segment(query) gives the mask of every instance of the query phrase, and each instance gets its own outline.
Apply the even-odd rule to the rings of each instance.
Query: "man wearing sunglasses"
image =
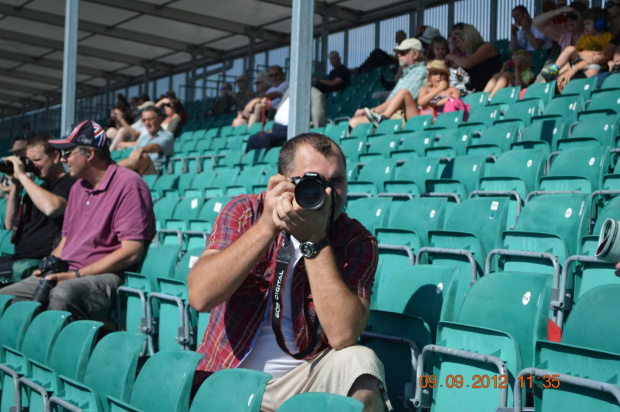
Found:
[[[358,109],[349,123],[351,130],[359,124],[371,122],[370,117],[381,116],[388,106],[391,99],[402,89],[407,89],[413,98],[417,100],[420,90],[426,81],[427,71],[424,61],[424,49],[422,43],[416,38],[410,38],[401,42],[394,50],[398,57],[399,64],[403,69],[403,74],[397,83],[385,102],[373,109],[367,108]],[[393,116],[405,117],[398,113]]]
[[[72,186],[67,204],[60,242],[50,254],[65,261],[69,267],[68,271],[45,275],[45,279],[54,285],[49,294],[49,309],[70,311],[75,319],[107,319],[117,287],[123,284],[125,271],[135,270],[155,233],[155,223],[150,192],[145,182],[135,173],[119,166],[111,160],[107,137],[103,128],[94,121],[86,120],[72,125],[70,130],[62,139],[49,141],[53,148],[62,151],[63,162],[67,164],[70,176],[80,179]],[[30,299],[41,280],[41,271],[35,271],[33,275],[16,284],[1,289],[0,293],[12,295],[19,300]]]

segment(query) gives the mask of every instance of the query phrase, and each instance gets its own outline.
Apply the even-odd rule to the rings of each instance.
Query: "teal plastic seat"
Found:
[[[401,130],[402,129],[403,119],[389,119],[381,122],[374,132],[373,134],[369,134],[368,137],[375,136],[379,135],[392,134]]]
[[[517,125],[509,123],[499,123],[484,130],[481,135],[480,138],[472,142],[466,149],[466,154],[471,155],[492,155],[498,157],[503,153],[510,150],[510,144],[516,141],[519,136],[519,129]]]
[[[533,121],[531,125],[523,131],[522,141],[511,144],[511,149],[523,150],[540,149],[544,150],[547,156],[553,151],[557,150],[558,141],[566,137],[565,122],[562,118],[546,118]]]
[[[517,374],[525,367],[531,367],[534,363],[534,342],[547,337],[547,324],[552,282],[551,275],[513,272],[503,272],[484,276],[471,287],[454,322],[441,321],[438,326],[437,345],[425,349],[422,362],[417,365],[428,374],[433,373],[437,379],[437,386],[432,393],[432,399],[426,399],[422,396],[421,387],[416,391],[416,400],[433,411],[462,410],[492,410],[500,405],[500,387],[504,381],[507,393],[507,405],[512,405],[513,387],[520,384],[515,381]],[[463,378],[461,388],[450,387],[457,376]],[[489,381],[477,381],[476,375],[489,377]],[[464,359],[456,350],[468,352]],[[501,371],[506,378],[500,377]]]
[[[489,92],[475,92],[474,93],[470,93],[463,97],[462,100],[465,104],[470,104],[470,115],[488,104],[488,98]]]
[[[365,406],[361,402],[355,399],[336,394],[315,392],[303,393],[293,396],[283,403],[277,410],[279,412],[313,412],[318,410],[328,412],[361,412]]]
[[[490,105],[504,105],[508,107],[515,103],[519,98],[521,90],[521,86],[515,86],[513,87],[506,87],[501,89],[496,92],[491,100]]]
[[[547,194],[531,197],[522,210],[514,231],[505,231],[502,236],[502,248],[505,249],[534,252],[546,252],[556,256],[559,262],[565,262],[568,257],[577,254],[580,238],[587,233],[590,213],[590,196],[582,193],[572,193],[570,194]],[[505,257],[504,270],[527,271],[541,273],[552,273],[552,267],[549,261],[536,258],[514,257]]]
[[[482,130],[493,125],[495,121],[499,119],[500,109],[499,105],[494,105],[490,106],[481,106],[473,111],[470,107],[470,115],[468,119],[464,124],[468,126],[480,125],[485,126],[481,130]]]
[[[212,375],[201,385],[192,402],[190,412],[198,412],[206,410],[217,412],[240,411],[259,412],[262,401],[265,388],[272,376],[260,371],[238,368],[236,369],[224,369],[216,372]]]
[[[366,163],[359,173],[357,180],[349,182],[348,186],[349,196],[355,197],[359,194],[366,196],[370,195],[374,196],[379,193],[384,191],[384,182],[388,180],[392,180],[395,175],[396,164],[396,160],[390,159],[375,159]]]
[[[129,401],[134,384],[139,356],[146,339],[146,335],[130,332],[114,332],[103,337],[91,354],[82,382],[61,376],[62,390],[50,399],[50,404],[62,406],[65,402],[78,407],[84,411],[95,412],[107,412],[106,396],[111,396],[127,402]]]
[[[0,295],[0,320],[7,307],[10,306],[11,301],[15,298],[11,295]]]
[[[440,164],[440,158],[435,158],[421,157],[419,158],[412,158],[408,160],[401,166],[397,168],[396,179],[392,180],[388,180],[384,182],[385,194],[395,197],[399,196],[402,197],[416,196],[425,191],[426,181],[435,179],[439,176]]]
[[[462,200],[467,198],[469,193],[477,189],[479,180],[485,173],[486,156],[476,155],[466,155],[464,156],[458,156],[450,160],[442,171],[440,179],[430,180],[426,180],[426,192],[454,194]]]
[[[33,302],[25,301],[23,302],[15,302],[8,307],[0,319],[0,362],[4,362],[5,358],[4,346],[20,350],[26,332],[34,316],[35,312],[39,306],[39,302]]]
[[[151,191],[156,193],[160,197],[164,196],[165,191],[171,190],[177,190],[178,184],[179,175],[175,174],[166,174],[158,177],[157,179],[151,188]]]
[[[598,80],[597,75],[589,78],[571,79],[571,81],[567,83],[562,91],[562,96],[567,95],[580,95],[584,100],[588,100],[593,92],[596,90]]]
[[[552,100],[555,94],[556,85],[556,81],[554,79],[552,82],[546,83],[536,83],[532,84],[527,87],[522,100],[540,99],[543,105],[543,108]]]
[[[125,411],[174,412],[181,412],[189,410],[189,398],[194,372],[201,355],[195,352],[174,350],[158,352],[147,361],[142,368],[135,382],[129,403],[125,402],[113,397],[108,397],[108,412]]]
[[[545,108],[544,113],[538,118],[562,118],[567,124],[571,124],[576,121],[577,115],[582,108],[585,100],[579,95],[561,95],[555,97]]]
[[[620,328],[618,313],[618,302],[617,295],[620,291],[620,285],[598,286],[586,293],[574,307],[565,326],[561,343],[547,341],[543,338],[536,343],[536,367],[550,373],[548,375],[563,374],[587,380],[601,390],[596,390],[569,384],[561,380],[556,388],[537,387],[534,393],[534,406],[538,411],[578,410],[615,411],[620,410],[620,406],[616,398],[602,389],[606,385],[618,386],[617,373],[620,368],[620,347],[614,333]]]
[[[356,219],[362,223],[371,233],[375,233],[375,228],[387,226],[389,222],[389,218],[392,199],[388,197],[380,197],[368,198],[364,197],[349,201],[346,209],[347,215],[352,218]]]
[[[365,140],[358,138],[348,138],[342,140],[339,144],[343,152],[347,158],[354,162],[359,162],[359,155],[366,153],[367,149]]]
[[[190,229],[196,231],[201,231],[209,233],[214,222],[218,214],[231,199],[230,197],[216,197],[207,200],[203,206],[197,218],[190,221]]]
[[[203,197],[204,193],[207,188],[212,187],[212,183],[217,173],[217,172],[210,170],[203,170],[203,171],[195,175],[190,187],[185,189],[184,195],[191,197]]]
[[[620,90],[615,90],[605,89],[593,94],[591,100],[587,105],[584,111],[578,115],[580,119],[587,116],[598,113],[603,113],[612,115],[616,114],[620,114]]]
[[[453,158],[457,156],[461,156],[466,154],[466,150],[472,139],[474,128],[472,127],[458,127],[460,128],[443,131],[440,139],[433,147],[426,149],[425,153],[427,157],[444,157]]]
[[[367,153],[363,153],[359,155],[359,160],[362,162],[368,161],[371,157],[386,158],[390,158],[392,152],[399,149],[400,136],[392,134],[385,134],[374,137],[369,137],[370,146],[367,150]]]
[[[463,111],[455,111],[451,112],[443,113],[437,116],[433,125],[425,128],[425,130],[432,130],[453,129],[458,127],[463,121]],[[441,134],[441,132],[438,133]]]
[[[391,157],[395,159],[407,159],[418,156],[420,157],[424,156],[426,149],[434,146],[435,131],[421,131],[417,132],[409,132],[396,134],[402,140],[399,147],[391,153]]]
[[[505,113],[501,121],[509,121],[518,120],[523,122],[524,127],[528,127],[531,123],[534,116],[538,116],[541,112],[542,108],[542,101],[537,99],[533,99],[531,100],[521,100],[511,105]]]
[[[62,329],[58,336],[50,354],[49,361],[45,364],[29,359],[30,371],[19,380],[20,386],[30,388],[28,403],[30,411],[44,411],[49,405],[49,397],[58,394],[62,387],[60,376],[66,377],[78,381],[83,381],[89,359],[95,344],[98,332],[103,324],[99,322],[82,320],[72,322]]]
[[[604,83],[600,86],[602,90],[607,89],[620,89],[620,77],[618,74],[614,73],[615,74],[611,74],[602,82]]]
[[[417,115],[419,116],[414,116],[409,119],[405,124],[403,128],[402,133],[407,132],[417,132],[422,131],[426,128],[432,125],[432,115]]]
[[[326,127],[326,129],[325,134],[329,137],[336,142],[339,142],[342,138],[346,137],[348,130],[348,125],[349,124],[345,123],[343,124],[339,124]]]
[[[8,410],[15,402],[15,388],[19,387],[19,378],[30,372],[28,358],[45,364],[50,356],[52,348],[58,335],[70,316],[70,312],[49,310],[40,314],[33,319],[26,332],[20,348],[3,345],[5,355],[5,359],[0,365],[0,371],[2,376],[0,406],[1,410]],[[25,399],[25,393],[20,396]],[[19,402],[25,407],[24,402]]]
[[[201,208],[202,208],[204,200],[200,197],[186,197],[179,200],[169,218],[165,220],[165,228],[170,229],[184,231],[189,229],[189,221],[197,217]]]
[[[547,176],[541,177],[539,184],[539,189],[545,191],[580,191],[584,193],[591,193],[601,187],[603,175],[608,171],[610,162],[609,153],[609,146],[598,146],[578,147],[564,150],[552,159],[551,167]]]
[[[354,137],[359,138],[365,141],[367,137],[370,133],[373,127],[373,123],[361,123],[363,124],[359,124],[349,132],[349,137]]]
[[[262,158],[260,163],[263,164],[270,166],[277,166],[279,156],[280,148],[278,147],[274,147],[265,152]],[[340,140],[335,140],[338,141]]]
[[[246,166],[240,171],[233,184],[226,185],[225,190],[228,195],[236,196],[242,194],[254,193],[254,188],[259,185],[266,184],[269,177],[266,173],[268,169],[266,165],[251,166],[253,167]],[[277,158],[274,163],[277,164]],[[275,152],[277,156],[279,152]]]
[[[173,196],[159,198],[153,205],[153,211],[156,219],[157,229],[164,228],[166,227],[166,221],[170,218],[179,199]]]
[[[615,147],[618,131],[619,116],[602,113],[580,118],[579,122],[570,129],[568,139],[563,139],[558,141],[558,149],[563,150],[569,148],[596,145]]]

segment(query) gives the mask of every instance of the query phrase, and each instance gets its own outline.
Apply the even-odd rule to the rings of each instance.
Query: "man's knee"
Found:
[[[353,384],[347,396],[354,398],[364,404],[364,411],[385,411],[385,405],[383,397],[383,386],[381,382],[373,376],[367,374],[359,377]]]

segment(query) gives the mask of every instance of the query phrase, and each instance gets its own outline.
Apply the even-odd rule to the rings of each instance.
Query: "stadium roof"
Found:
[[[147,66],[151,79],[247,55],[253,38],[255,52],[290,44],[292,0],[80,0],[77,72],[77,97],[92,95],[103,92],[107,83],[112,89],[143,82]],[[0,118],[25,111],[60,103],[62,87],[65,0],[0,0]],[[365,24],[386,17],[412,12],[420,2],[437,4],[445,1],[379,0],[315,0],[315,35],[320,35],[323,15],[329,17],[329,31]]]

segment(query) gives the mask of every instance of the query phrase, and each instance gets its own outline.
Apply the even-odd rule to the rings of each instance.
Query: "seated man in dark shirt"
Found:
[[[48,135],[39,135],[29,139],[27,143],[26,156],[32,164],[34,175],[44,182],[39,186],[26,172],[26,168],[20,157],[12,156],[2,159],[12,164],[14,172],[9,175],[13,183],[9,188],[5,218],[5,228],[14,231],[12,241],[15,245],[15,255],[0,257],[0,273],[11,273],[14,262],[24,259],[40,259],[50,254],[54,247],[56,242],[60,239],[64,213],[70,190],[76,179],[67,174],[61,162],[61,155],[59,150],[55,149],[49,144],[49,140],[54,137]],[[22,188],[24,193],[22,197]]]
[[[341,63],[341,59],[337,51],[332,51],[329,55],[330,62],[334,69],[329,74],[328,79],[312,79],[314,87],[315,87],[324,93],[333,91],[342,90],[349,86],[350,82],[350,74],[348,68]]]

